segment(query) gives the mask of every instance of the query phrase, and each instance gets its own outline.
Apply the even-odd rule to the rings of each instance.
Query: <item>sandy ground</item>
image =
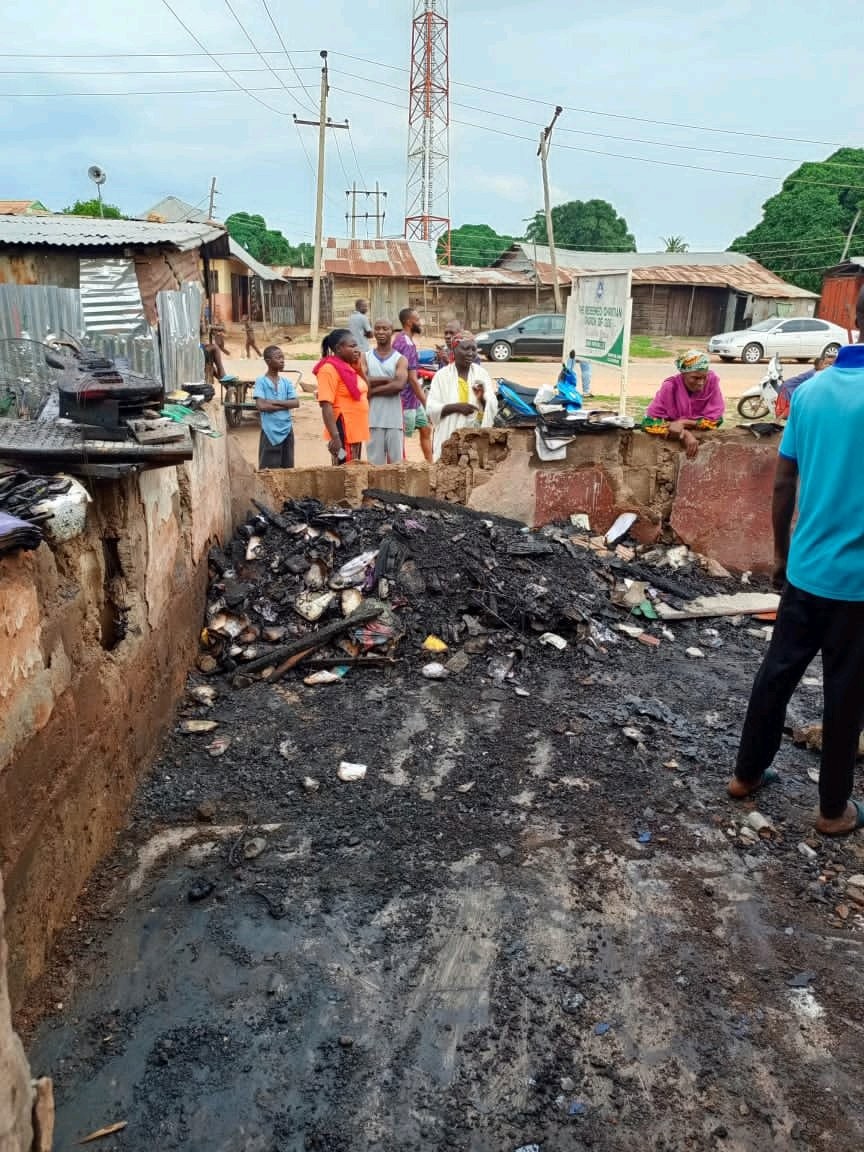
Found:
[[[304,401],[296,418],[295,439],[295,464],[299,467],[327,465],[331,462],[323,438],[323,428],[313,395],[305,394]],[[534,387],[555,382],[557,361],[546,360],[484,365],[493,378],[503,377],[525,386]],[[631,360],[628,393],[631,398],[651,398],[664,378],[676,371],[671,357],[667,359]],[[762,378],[768,365],[718,364],[714,365],[727,400],[734,401]],[[259,428],[258,421],[254,414],[246,417],[242,427],[231,432],[239,440],[244,456],[253,464],[257,463]],[[313,382],[313,359],[290,359],[291,355],[313,355],[313,344],[293,344],[283,346],[287,354],[285,370],[302,372],[304,382]],[[620,376],[618,372],[600,366],[593,369],[592,386],[595,395],[602,397],[618,396]],[[226,368],[242,380],[252,380],[266,369],[262,360],[231,356],[226,359]],[[423,459],[417,435],[408,444],[408,460],[419,462]],[[805,367],[789,363],[785,369],[787,376],[803,371]],[[232,352],[237,344],[229,339],[228,346]]]

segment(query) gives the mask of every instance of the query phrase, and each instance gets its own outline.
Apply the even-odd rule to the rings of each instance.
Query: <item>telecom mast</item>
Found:
[[[447,14],[447,0],[414,0],[409,97],[409,130],[405,230],[405,238],[435,241],[442,235],[446,236],[446,263],[450,260],[449,241],[450,226],[449,205],[449,32]]]

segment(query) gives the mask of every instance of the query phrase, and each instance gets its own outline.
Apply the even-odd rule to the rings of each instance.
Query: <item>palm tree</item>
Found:
[[[661,238],[665,246],[665,252],[672,253],[686,253],[689,249],[689,245],[682,236],[676,235],[669,235],[671,236]]]

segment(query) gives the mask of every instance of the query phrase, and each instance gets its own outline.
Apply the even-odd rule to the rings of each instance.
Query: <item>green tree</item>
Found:
[[[729,249],[748,255],[788,281],[814,292],[821,292],[822,272],[840,261],[847,235],[858,209],[864,202],[864,148],[841,148],[824,161],[804,163],[784,180],[780,192],[763,203],[763,219],[746,234],[733,241]]]
[[[689,249],[689,245],[682,236],[676,235],[671,235],[667,237],[660,237],[664,245],[664,251],[668,253],[686,253]]]
[[[91,217],[101,217],[120,220],[125,218],[117,206],[103,202],[101,213],[98,197],[87,201],[78,200],[71,206],[63,209],[63,214]]]
[[[484,267],[492,265],[498,257],[512,245],[513,238],[505,235],[501,235],[488,225],[482,224],[465,224],[451,231],[450,238],[451,263],[454,265]],[[443,262],[446,254],[446,237],[441,237],[438,242],[437,253],[439,262]]]
[[[552,208],[552,217],[556,246],[576,249],[606,251],[636,251],[635,237],[629,232],[626,220],[617,213],[613,206],[604,200],[594,199],[587,201],[574,200]],[[526,231],[526,239],[542,245],[548,242],[545,213],[538,210]]]
[[[281,231],[269,229],[263,216],[241,212],[230,215],[225,223],[230,236],[240,244],[256,259],[265,264],[272,265],[290,265],[300,261],[299,257],[300,249],[307,248],[311,250],[311,245],[302,245],[297,249],[293,249]]]

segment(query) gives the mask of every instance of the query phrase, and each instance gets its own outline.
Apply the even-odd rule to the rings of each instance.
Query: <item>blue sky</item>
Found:
[[[451,0],[451,216],[455,224],[484,222],[516,234],[542,201],[535,141],[557,102],[564,106],[550,157],[554,201],[603,197],[625,216],[641,250],[657,249],[664,234],[682,234],[694,250],[719,249],[758,221],[762,203],[801,160],[825,158],[833,144],[858,144],[862,127],[855,55],[861,10],[844,0],[821,10],[799,0],[734,1],[704,9],[690,2],[594,4],[548,0],[529,6],[509,0]],[[263,107],[214,67],[162,2],[91,0],[86,10],[35,2],[5,10],[1,63],[0,145],[4,159],[0,198],[38,198],[56,210],[92,192],[85,170],[95,162],[107,171],[106,199],[136,213],[170,192],[205,207],[211,175],[218,177],[217,217],[239,210],[258,211],[293,241],[312,238],[315,183],[291,115],[313,116],[266,13],[264,0],[230,0],[248,39],[223,0],[170,0],[170,4],[242,87],[252,89],[277,112]],[[320,47],[331,51],[331,116],[352,123],[351,139],[331,131],[328,139],[325,232],[343,236],[347,181],[379,182],[389,192],[386,232],[397,235],[404,217],[411,0],[375,0],[360,6],[341,0],[323,0],[314,8],[266,0],[300,77],[317,102]],[[317,132],[303,127],[303,142],[314,165]],[[256,56],[252,45],[267,52],[275,75]],[[718,174],[674,164],[764,175]],[[686,122],[692,129],[639,121]]]

